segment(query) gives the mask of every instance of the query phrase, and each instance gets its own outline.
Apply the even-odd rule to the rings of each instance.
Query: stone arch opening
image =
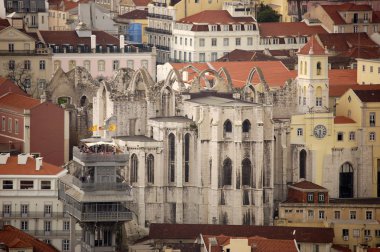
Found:
[[[168,166],[169,174],[169,181],[171,182],[175,182],[175,137],[173,133],[170,133],[168,137],[168,158],[169,168]]]
[[[246,158],[242,160],[242,185],[245,186],[251,186],[252,184],[252,166],[251,162],[249,158]]]
[[[349,162],[345,162],[340,168],[339,179],[339,198],[352,198],[354,195],[354,173],[353,166]]]
[[[307,164],[306,166],[307,160],[307,153],[304,149],[300,151],[299,156],[299,178],[302,179],[306,179],[306,172]]]

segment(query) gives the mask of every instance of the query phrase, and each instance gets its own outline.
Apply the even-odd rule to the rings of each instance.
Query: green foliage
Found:
[[[261,3],[258,9],[257,17],[257,21],[260,22],[279,22],[280,16],[277,12],[278,11],[273,10],[269,5],[265,5],[262,3]]]

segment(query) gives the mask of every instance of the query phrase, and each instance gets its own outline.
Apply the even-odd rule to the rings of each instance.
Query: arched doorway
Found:
[[[354,186],[354,177],[353,166],[349,163],[347,162],[342,165],[340,169],[339,180],[339,198],[352,198],[354,194],[353,188]]]

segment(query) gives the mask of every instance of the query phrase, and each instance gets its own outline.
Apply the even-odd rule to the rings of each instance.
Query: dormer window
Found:
[[[241,25],[239,24],[240,25],[235,25],[235,31],[241,31]]]
[[[211,31],[217,31],[217,25],[212,25],[211,27]]]
[[[223,27],[223,31],[229,31],[229,25],[224,25]]]

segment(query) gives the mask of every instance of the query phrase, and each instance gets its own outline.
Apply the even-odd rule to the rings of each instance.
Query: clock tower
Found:
[[[328,54],[327,50],[323,48],[316,37],[312,35],[307,44],[298,51],[298,74],[297,78],[298,94],[298,104],[299,112],[304,113],[329,112],[329,90],[328,67]]]

